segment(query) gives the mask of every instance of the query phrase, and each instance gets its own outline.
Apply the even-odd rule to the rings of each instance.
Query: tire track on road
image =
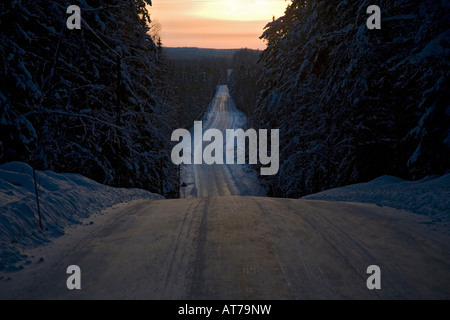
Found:
[[[179,290],[174,290],[178,285],[181,282],[179,278],[184,276],[188,277],[190,272],[188,270],[180,270],[180,268],[183,264],[183,262],[186,258],[186,253],[190,248],[187,246],[194,241],[189,241],[193,227],[196,221],[196,216],[195,214],[200,206],[204,204],[204,200],[198,199],[200,200],[192,201],[186,210],[174,243],[174,247],[167,268],[164,268],[167,272],[164,283],[164,287],[162,297],[172,299],[174,298],[174,291],[181,295],[180,298],[182,298],[182,292]],[[188,219],[190,223],[186,223]]]

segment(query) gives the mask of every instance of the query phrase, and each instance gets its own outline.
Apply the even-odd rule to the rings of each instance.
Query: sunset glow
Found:
[[[192,14],[201,18],[222,20],[243,21],[257,21],[270,20],[274,15],[277,16],[281,15],[285,11],[286,4],[284,0],[279,1],[269,0],[230,0],[214,1],[209,1],[199,2],[197,6],[193,7]]]
[[[161,34],[163,45],[169,47],[192,47],[215,48],[241,48],[245,47],[257,49],[263,49],[266,45],[259,38],[266,24],[274,17],[282,16],[288,3],[284,0],[157,0],[153,0],[153,6],[149,9],[153,20],[159,22],[162,27]]]

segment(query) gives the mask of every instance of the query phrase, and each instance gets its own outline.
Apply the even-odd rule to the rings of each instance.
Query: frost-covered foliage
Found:
[[[178,123],[178,127],[189,129],[193,126],[194,121],[202,119],[216,92],[217,85],[225,81],[227,72],[228,59],[224,57],[206,56],[201,56],[200,54],[204,52],[214,52],[214,50],[192,48],[192,50],[199,51],[199,57],[184,56],[183,58],[176,56],[177,50],[170,47],[171,52],[167,52],[168,49],[163,49],[163,54],[167,59],[169,67],[167,71],[167,83],[173,92],[174,101],[177,105]],[[178,49],[182,52],[183,48]]]
[[[369,16],[365,10],[374,3],[367,1],[302,1],[294,0],[288,7],[284,16],[268,24],[262,37],[268,45],[261,58],[264,68],[260,83],[263,89],[253,118],[261,128],[281,128],[281,143],[280,174],[268,181],[276,195],[296,197],[343,185],[371,180],[385,174],[411,179],[419,179],[430,174],[444,174],[450,167],[450,117],[449,98],[450,11],[448,1],[378,1],[382,14],[382,30],[369,30],[366,25]]]
[[[258,62],[261,52],[260,50],[242,49],[235,52],[232,62],[233,64],[233,69],[230,77],[229,86],[230,93],[238,108],[245,112],[247,115],[251,115],[254,111],[260,89],[257,83],[262,72],[261,67]]]
[[[3,1],[0,5],[0,84],[0,103],[1,107],[0,130],[0,162],[21,161],[33,165],[36,169],[79,173],[104,184],[121,187],[136,187],[159,192],[161,170],[159,162],[162,158],[166,194],[176,189],[175,170],[169,166],[171,123],[173,116],[160,79],[161,68],[156,47],[149,35],[150,16],[147,7],[152,3],[147,0],[120,1],[84,0],[75,2],[81,9],[81,30],[68,30],[66,26],[68,2],[54,1],[25,0],[21,1]]]

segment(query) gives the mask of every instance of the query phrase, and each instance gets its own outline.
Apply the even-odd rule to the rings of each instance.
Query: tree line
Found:
[[[171,88],[176,106],[176,111],[178,128],[191,129],[194,121],[202,119],[214,96],[218,85],[227,83],[227,71],[230,66],[230,59],[221,55],[215,56],[205,56],[201,54],[193,54],[182,56],[166,53],[173,48],[164,48],[162,51],[167,63],[167,72],[166,83]],[[204,49],[198,49],[201,53]]]
[[[266,41],[267,47],[261,54],[257,64],[248,62],[235,68],[232,90],[238,105],[243,105],[251,116],[254,127],[267,129],[280,128],[280,172],[278,176],[265,180],[273,196],[298,197],[327,189],[371,180],[387,174],[414,180],[435,174],[440,175],[448,172],[450,155],[450,117],[448,100],[449,84],[449,14],[443,2],[403,0],[399,1],[381,1],[382,17],[382,30],[369,30],[366,25],[367,19],[366,8],[371,4],[366,1],[306,1],[294,0],[288,5],[284,16],[274,20],[267,25],[261,38]],[[248,80],[246,87],[256,88],[258,93],[245,98],[244,83]]]
[[[175,126],[176,112],[171,95],[164,82],[165,67],[157,47],[149,34],[150,16],[147,8],[152,2],[143,0],[127,1],[81,1],[82,19],[81,30],[68,30],[66,26],[66,10],[69,4],[59,1],[23,0],[0,2],[0,62],[0,101],[1,107],[0,134],[0,162],[19,161],[25,162],[37,169],[64,172],[80,173],[101,183],[117,187],[139,188],[174,196],[178,190],[177,169],[170,164],[170,135]]]

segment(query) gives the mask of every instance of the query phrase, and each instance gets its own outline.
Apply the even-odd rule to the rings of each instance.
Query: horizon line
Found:
[[[246,47],[236,48],[218,48],[204,47],[192,46],[194,47],[181,46],[177,47],[171,46],[162,46],[163,49],[167,48],[170,49],[194,49],[213,50],[241,50],[245,49],[257,51],[263,51],[266,49],[262,49],[256,48],[258,49]]]

